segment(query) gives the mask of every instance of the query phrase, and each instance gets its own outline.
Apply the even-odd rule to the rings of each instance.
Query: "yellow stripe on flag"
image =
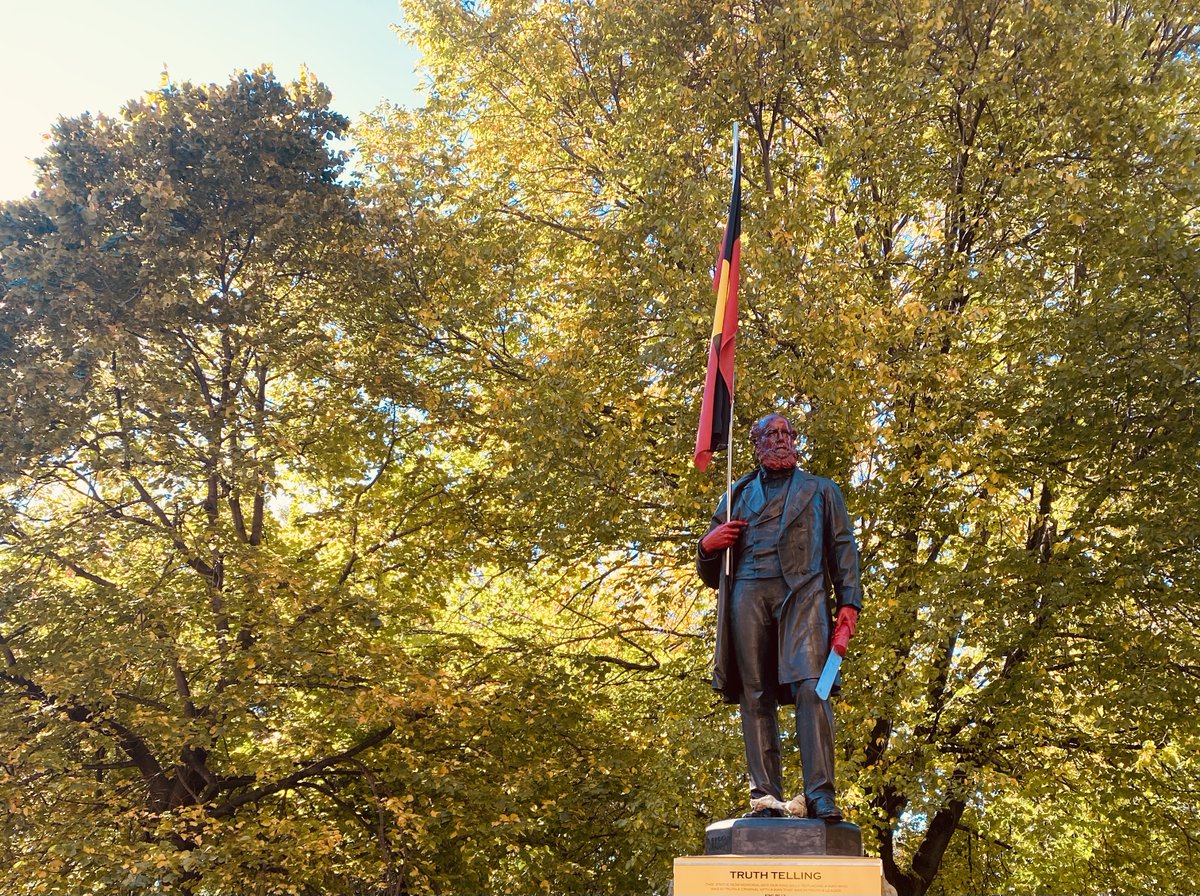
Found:
[[[717,294],[712,333],[712,337],[719,336],[722,332],[729,287],[729,281],[730,265],[728,260],[723,259],[721,263],[721,272]]]

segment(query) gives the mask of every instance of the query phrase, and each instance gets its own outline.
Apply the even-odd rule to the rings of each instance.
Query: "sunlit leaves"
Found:
[[[429,3],[406,4],[435,75],[426,119],[405,119],[393,152],[384,120],[364,136],[381,158],[380,203],[422,194],[455,200],[396,229],[401,246],[469,244],[469,267],[429,265],[443,301],[521,320],[510,368],[476,366],[466,393],[501,483],[539,511],[518,517],[545,560],[594,565],[612,549],[654,550],[667,570],[689,564],[687,531],[705,517],[717,484],[693,479],[686,466],[709,307],[704,275],[719,225],[730,118],[740,121],[747,160],[738,405],[743,424],[773,406],[799,415],[808,465],[843,482],[859,526],[871,603],[843,706],[849,787],[898,887],[912,894],[930,889],[945,857],[945,889],[1071,888],[1071,873],[1123,864],[1121,845],[1039,872],[1039,850],[1007,839],[1020,807],[1046,818],[1056,812],[1045,775],[1062,768],[1063,788],[1087,788],[1115,814],[1134,795],[1123,779],[1134,728],[1154,729],[1156,742],[1187,742],[1190,674],[1177,694],[1159,685],[1111,705],[1127,679],[1174,681],[1192,652],[1196,358],[1191,319],[1195,224],[1193,27],[1185,12],[1094,4],[754,4],[659,11],[640,5]],[[452,168],[411,148],[453,145]],[[1154,791],[1165,832],[1176,800]]]
[[[260,71],[220,87],[166,86],[111,118],[65,119],[56,126],[36,198],[0,209],[4,506],[3,679],[8,888],[36,892],[163,885],[206,892],[630,892],[664,887],[671,856],[697,850],[704,824],[743,804],[738,736],[730,710],[713,704],[706,679],[713,600],[691,573],[693,541],[723,485],[690,469],[690,446],[711,310],[709,264],[725,210],[731,121],[739,121],[746,159],[738,430],[769,407],[795,416],[807,466],[842,483],[858,527],[869,597],[839,703],[842,800],[902,893],[1080,891],[1101,878],[1129,891],[1168,887],[1142,860],[1148,845],[1187,869],[1195,792],[1197,419],[1194,14],[1174,7],[1033,3],[466,4],[434,0],[405,4],[431,73],[428,107],[364,120],[353,189],[329,140],[345,131],[310,75],[289,86]]]

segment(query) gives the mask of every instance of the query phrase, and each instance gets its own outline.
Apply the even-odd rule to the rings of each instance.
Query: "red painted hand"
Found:
[[[858,610],[849,606],[844,606],[839,609],[836,623],[832,637],[831,649],[840,656],[844,657],[847,651],[849,642],[853,636],[856,628]]]

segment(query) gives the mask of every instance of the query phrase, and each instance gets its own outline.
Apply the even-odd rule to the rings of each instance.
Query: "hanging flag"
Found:
[[[731,435],[734,380],[734,354],[738,312],[738,287],[741,223],[740,154],[735,131],[732,196],[723,240],[719,248],[714,279],[716,303],[707,370],[694,455],[695,466],[702,471],[707,468],[713,452],[727,447]]]

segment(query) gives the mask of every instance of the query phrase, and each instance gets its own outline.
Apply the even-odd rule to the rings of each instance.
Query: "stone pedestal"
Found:
[[[841,856],[846,857],[859,857],[863,855],[861,830],[855,825],[844,822],[832,824],[816,819],[780,818],[735,818],[714,823],[707,827],[705,837],[705,855]]]
[[[735,818],[715,823],[706,829],[704,856],[676,858],[672,886],[673,896],[879,896],[885,891],[880,859],[863,858],[861,830],[855,825],[847,823],[830,824],[820,820]]]

